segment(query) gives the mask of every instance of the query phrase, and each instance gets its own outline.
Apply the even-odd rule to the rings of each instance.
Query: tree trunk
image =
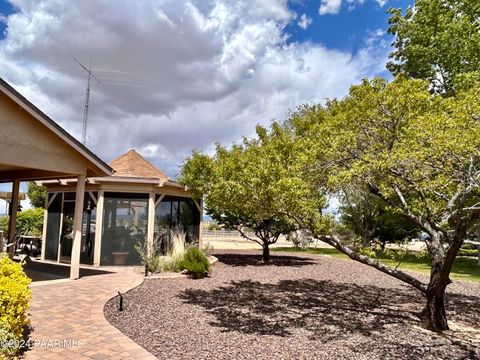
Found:
[[[432,330],[437,331],[449,330],[446,314],[445,307],[445,294],[446,286],[439,286],[437,287],[433,287],[428,289],[426,293],[427,300],[427,304],[424,312],[428,320],[429,326]]]
[[[269,263],[270,257],[269,245],[268,243],[264,243],[263,246],[263,253],[262,257],[265,264]]]

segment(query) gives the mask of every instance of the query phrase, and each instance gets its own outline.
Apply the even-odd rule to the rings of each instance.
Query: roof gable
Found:
[[[164,182],[169,180],[168,176],[154,166],[137,152],[133,148],[109,163],[109,166],[114,170],[112,175],[115,176],[127,177],[142,178],[151,178],[158,179]]]
[[[74,151],[86,159],[89,164],[89,169],[91,166],[91,171],[88,175],[92,176],[109,175],[112,169],[96,155],[72,136],[59,125],[35,106],[11,86],[4,80],[0,77],[0,92],[4,94],[18,105],[30,115],[29,120],[35,119],[42,126],[48,129],[52,135],[57,137]]]

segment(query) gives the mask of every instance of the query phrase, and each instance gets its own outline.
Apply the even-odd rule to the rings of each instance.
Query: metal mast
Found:
[[[85,102],[84,117],[82,129],[82,144],[84,145],[86,144],[87,130],[88,119],[89,103],[90,92],[91,78],[93,78],[99,83],[101,83],[99,79],[92,73],[91,68],[92,63],[92,59],[90,57],[90,63],[88,68],[85,66],[75,58],[74,57],[74,61],[78,63],[88,74],[88,78],[86,90],[85,95]]]

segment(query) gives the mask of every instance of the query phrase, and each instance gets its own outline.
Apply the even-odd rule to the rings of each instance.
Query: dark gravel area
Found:
[[[449,286],[448,305],[448,318],[457,329],[472,329],[467,331],[451,331],[442,335],[430,332],[422,328],[416,315],[424,306],[423,296],[412,288],[369,267],[350,261],[321,256],[273,254],[271,265],[265,266],[260,263],[260,252],[248,251],[234,253],[223,252],[214,254],[219,258],[211,277],[202,280],[182,279],[146,279],[143,284],[124,295],[125,310],[118,312],[118,298],[113,298],[105,306],[105,316],[117,328],[160,359],[430,359],[480,359],[480,339],[474,339],[472,334],[480,335],[480,284],[457,282]]]

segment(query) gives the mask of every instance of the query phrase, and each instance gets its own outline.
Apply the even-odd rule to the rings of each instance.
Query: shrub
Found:
[[[209,261],[207,257],[199,248],[195,247],[189,247],[186,251],[182,260],[180,263],[181,268],[187,270],[192,277],[196,279],[202,278],[208,275],[210,271],[210,265]]]
[[[477,250],[477,245],[469,243],[465,243],[461,246],[461,250]]]
[[[145,265],[148,272],[155,273],[160,272],[162,269],[162,259],[160,255],[154,254],[152,255],[146,256],[144,260],[144,265]]]
[[[44,217],[44,209],[40,208],[31,208],[17,213],[17,221],[16,225],[22,234],[28,235],[39,236],[42,234],[43,223]],[[9,216],[6,216],[1,219],[0,228],[4,233],[8,232],[9,222]]]
[[[309,234],[304,231],[300,230],[289,233],[286,237],[286,240],[292,242],[295,247],[297,248],[306,249],[310,246],[313,241],[313,239]]]
[[[460,249],[457,255],[458,256],[468,256],[475,257],[479,255],[479,250],[472,250]]]
[[[0,255],[0,329],[1,339],[15,340],[6,343],[17,343],[22,340],[24,328],[28,325],[29,321],[26,313],[29,309],[31,294],[29,287],[31,280],[23,273],[22,265],[11,260],[6,255]],[[0,351],[0,355],[7,357],[11,357],[20,350],[14,346],[6,346],[3,342]]]
[[[212,246],[209,242],[205,242],[203,245],[201,250],[207,255],[209,255],[213,253],[214,249],[213,244]]]
[[[158,273],[162,271],[167,271],[178,272],[182,270],[180,264],[184,256],[185,250],[185,242],[186,236],[184,232],[176,230],[166,229],[164,233],[163,233],[154,240],[151,254],[148,253],[147,244],[145,243],[138,243],[135,248],[139,255],[142,263],[150,273]],[[166,255],[162,255],[162,250],[166,250]]]
[[[477,245],[468,243],[464,244],[463,244],[459,250],[457,256],[478,256],[479,252]]]

